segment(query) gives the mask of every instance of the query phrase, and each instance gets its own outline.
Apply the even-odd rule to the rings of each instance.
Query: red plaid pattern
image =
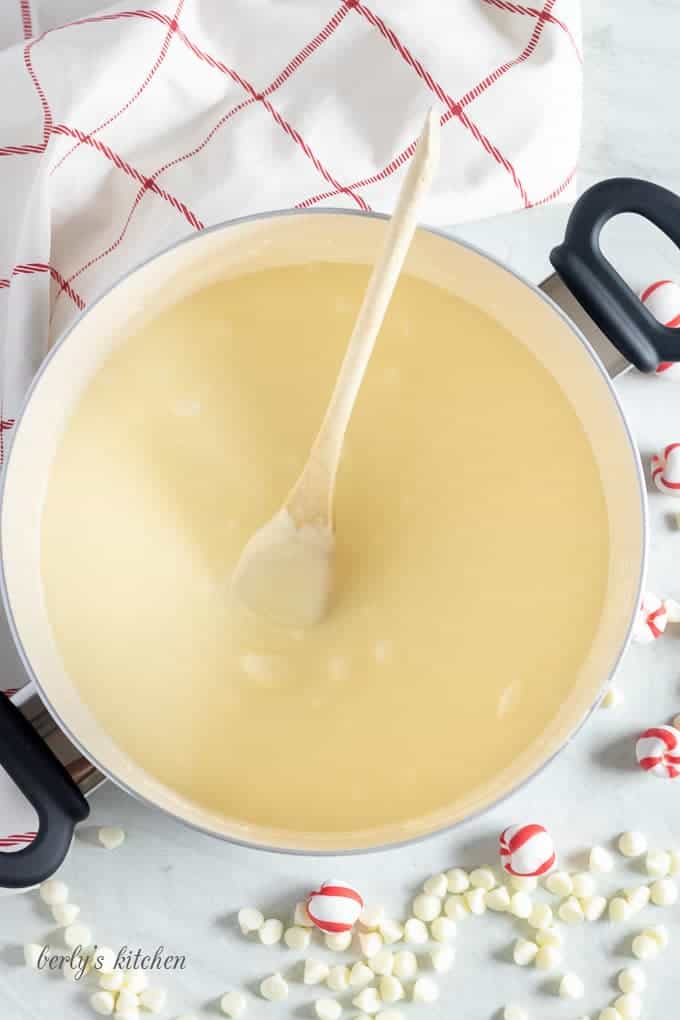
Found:
[[[572,183],[578,142],[581,59],[578,0],[547,0],[535,7],[502,0],[423,0],[415,17],[412,5],[375,0],[319,0],[315,4],[272,5],[260,0],[236,0],[227,8],[216,0],[158,0],[138,9],[122,3],[98,11],[94,0],[7,0],[0,15],[0,76],[11,99],[0,121],[0,203],[10,228],[0,242],[0,322],[3,406],[13,412],[47,341],[48,321],[54,334],[123,270],[172,240],[221,219],[282,206],[345,205],[359,209],[390,208],[404,165],[411,156],[423,110],[435,103],[444,126],[443,168],[425,218],[443,224],[550,201],[567,193]],[[33,342],[37,349],[21,366],[8,365],[13,352]]]

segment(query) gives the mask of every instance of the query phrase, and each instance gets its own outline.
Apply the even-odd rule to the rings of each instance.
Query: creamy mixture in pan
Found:
[[[609,527],[598,470],[578,418],[555,380],[522,344],[482,311],[417,278],[402,278],[378,342],[350,427],[337,489],[337,586],[330,611],[320,625],[300,633],[254,620],[231,596],[230,575],[247,538],[281,505],[304,462],[323,415],[368,276],[365,266],[318,264],[267,270],[219,283],[177,304],[123,344],[98,371],[70,418],[53,467],[44,510],[42,561],[46,602],[60,653],[83,698],[122,748],[154,776],[199,804],[242,821],[326,833],[372,827],[434,812],[484,786],[535,740],[558,714],[589,648],[605,598]]]

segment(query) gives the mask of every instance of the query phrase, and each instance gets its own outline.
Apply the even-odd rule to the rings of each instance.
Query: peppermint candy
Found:
[[[500,837],[500,854],[502,867],[510,875],[525,877],[544,875],[551,870],[555,863],[555,853],[552,838],[543,826],[534,823],[522,825],[516,825],[506,828]]]
[[[680,731],[673,726],[663,725],[651,728],[641,734],[636,743],[636,755],[638,763],[642,769],[657,777],[673,779],[680,776]]]
[[[317,928],[325,932],[337,933],[350,931],[358,919],[363,907],[363,900],[361,896],[355,889],[345,882],[338,880],[330,880],[323,883],[319,890],[310,893],[307,899],[307,912]]]
[[[642,598],[640,607],[634,623],[632,635],[633,640],[642,644],[649,644],[661,636],[666,628],[669,619],[667,607],[662,600],[652,593],[645,593]]]
[[[661,492],[680,498],[680,442],[667,445],[661,453],[652,457],[651,464],[651,473],[653,482]]]
[[[680,286],[672,280],[660,280],[652,283],[641,292],[640,297],[642,302],[656,319],[664,325],[671,328],[680,327]],[[661,362],[656,369],[657,376],[667,379],[680,380],[680,363],[672,362]]]

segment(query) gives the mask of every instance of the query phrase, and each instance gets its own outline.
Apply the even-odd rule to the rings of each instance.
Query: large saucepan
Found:
[[[83,754],[121,787],[192,825],[215,836],[271,849],[328,852],[368,849],[406,841],[451,825],[499,800],[541,768],[568,740],[593,708],[625,649],[639,600],[645,556],[645,496],[638,456],[607,371],[577,327],[552,299],[502,264],[471,247],[428,229],[417,231],[407,270],[482,307],[525,343],[550,368],[580,416],[599,466],[610,515],[611,547],[606,605],[590,653],[558,718],[546,730],[540,739],[472,803],[452,805],[449,811],[396,828],[355,833],[346,838],[254,828],[210,813],[156,781],[115,744],[82,702],[56,651],[43,601],[39,563],[41,512],[50,467],[63,426],[85,384],[118,341],[168,304],[217,279],[265,266],[319,259],[368,263],[374,259],[386,227],[382,217],[326,211],[264,215],[224,224],[177,245],[130,273],[81,316],[53,349],[38,374],[19,419],[5,472],[1,514],[2,590],[8,617],[24,664],[51,713]],[[680,336],[656,322],[599,251],[599,235],[604,222],[620,212],[636,212],[660,226],[680,245],[680,198],[650,183],[618,178],[596,185],[579,200],[570,218],[564,243],[552,252],[552,262],[574,298],[627,360],[646,372],[662,361],[680,360]],[[0,760],[39,813],[39,835],[32,845],[18,852],[0,855],[0,886],[19,888],[35,884],[56,869],[67,852],[75,824],[87,816],[87,802],[12,704],[0,697]]]

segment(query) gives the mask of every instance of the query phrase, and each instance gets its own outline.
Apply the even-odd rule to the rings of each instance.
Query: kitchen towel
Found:
[[[122,273],[170,243],[220,221],[265,210],[338,206],[356,210],[390,211],[427,109],[434,104],[442,121],[442,162],[423,220],[441,226],[570,197],[579,145],[581,92],[580,12],[578,0],[536,0],[537,7],[501,0],[153,0],[103,6],[95,0],[1,0],[0,15],[0,465],[27,386],[51,343],[87,305]],[[0,691],[20,687],[24,677],[2,620],[0,636]],[[0,834],[27,832],[27,819],[11,823],[2,807],[5,775],[0,768]]]

